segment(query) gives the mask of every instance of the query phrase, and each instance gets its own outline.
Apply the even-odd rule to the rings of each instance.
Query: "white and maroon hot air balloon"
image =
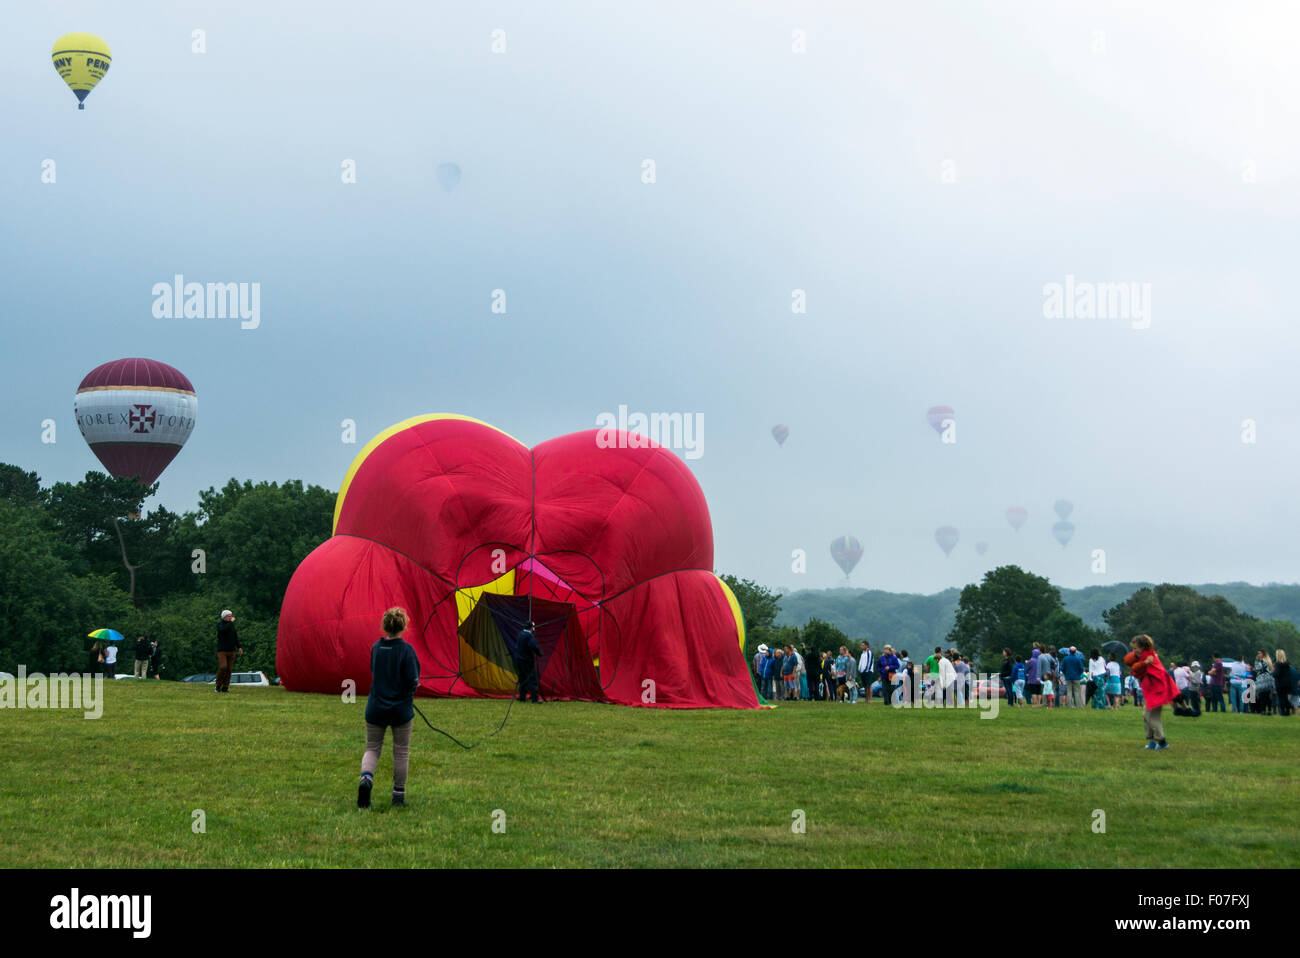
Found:
[[[197,410],[197,400],[194,387],[186,376],[170,365],[145,358],[126,358],[103,364],[87,374],[78,388],[74,408],[76,420],[84,439],[108,472],[115,477],[137,477],[144,486],[154,483],[187,441],[193,429]]]

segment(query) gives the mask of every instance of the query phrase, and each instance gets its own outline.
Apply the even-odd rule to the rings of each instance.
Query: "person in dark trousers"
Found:
[[[517,638],[514,658],[518,677],[518,699],[521,703],[528,697],[535,703],[539,703],[539,678],[537,674],[536,663],[540,650],[534,631],[534,623],[530,620]]]
[[[160,640],[154,639],[150,647],[149,674],[156,679],[161,680],[160,673],[162,669],[162,654]]]
[[[217,629],[217,644],[218,670],[216,678],[216,691],[220,693],[229,691],[229,686],[235,660],[242,650],[235,626],[235,619],[231,610],[223,610]]]
[[[365,712],[366,746],[363,756],[357,802],[359,808],[370,808],[374,774],[381,754],[386,730],[392,727],[393,749],[393,787],[391,804],[396,807],[406,807],[405,792],[414,714],[413,698],[420,679],[419,661],[414,648],[400,637],[409,623],[406,611],[395,606],[385,612],[382,621],[384,635],[371,648],[371,683]]]
[[[1005,699],[1009,706],[1015,703],[1012,674],[1015,663],[1010,648],[1004,648],[1002,661],[999,675],[1003,687]]]
[[[134,649],[134,658],[133,677],[137,679],[147,678],[148,664],[151,650],[148,642],[144,636],[139,636]]]

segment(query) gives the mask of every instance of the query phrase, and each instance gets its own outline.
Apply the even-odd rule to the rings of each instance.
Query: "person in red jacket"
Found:
[[[1123,661],[1140,683],[1144,704],[1144,723],[1147,739],[1145,750],[1161,750],[1169,748],[1164,735],[1162,721],[1162,710],[1164,705],[1171,704],[1180,695],[1176,684],[1155,653],[1153,641],[1149,635],[1143,634],[1135,637],[1130,641],[1132,650]]]

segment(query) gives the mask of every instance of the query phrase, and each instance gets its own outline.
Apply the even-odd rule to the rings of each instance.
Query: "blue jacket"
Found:
[[[1086,670],[1086,665],[1081,655],[1077,653],[1071,653],[1063,658],[1061,665],[1061,671],[1064,678],[1069,681],[1077,681],[1082,679]]]
[[[886,679],[888,673],[898,671],[901,665],[900,661],[894,653],[890,652],[880,656],[876,664],[882,680]]]
[[[765,679],[775,677],[776,660],[774,655],[769,654],[763,661],[763,669],[762,674]]]

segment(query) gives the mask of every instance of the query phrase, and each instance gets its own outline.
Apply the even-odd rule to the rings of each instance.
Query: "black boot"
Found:
[[[357,801],[358,808],[367,808],[371,807],[371,792],[373,785],[373,781],[370,777],[363,776],[358,788]]]

